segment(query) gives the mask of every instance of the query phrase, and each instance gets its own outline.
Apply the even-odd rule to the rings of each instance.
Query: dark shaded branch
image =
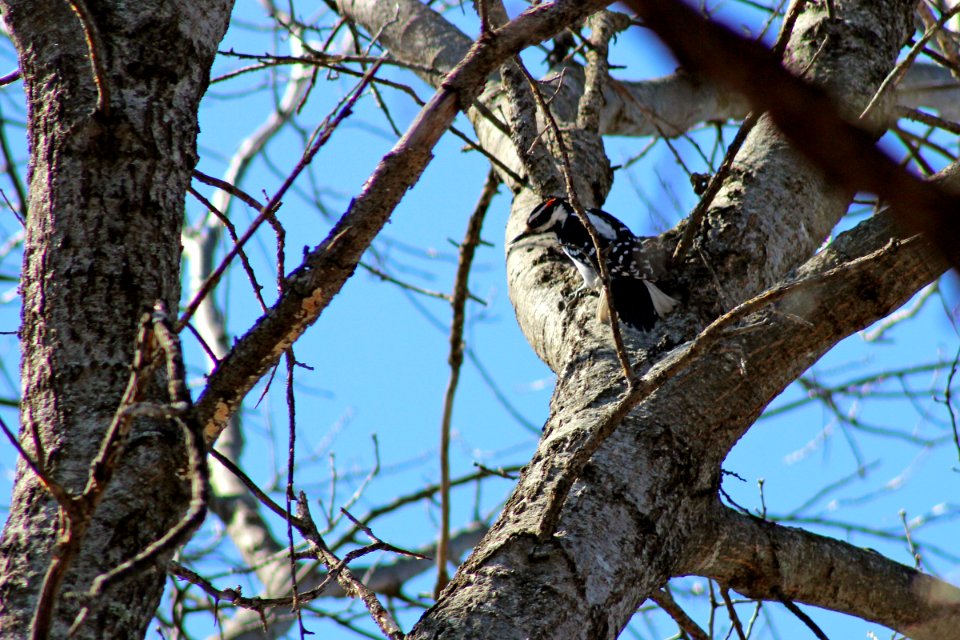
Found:
[[[960,218],[952,213],[960,209],[960,198],[948,194],[908,173],[875,145],[872,133],[848,123],[840,116],[834,103],[823,90],[785,71],[775,56],[762,46],[702,17],[682,3],[645,0],[626,1],[671,48],[686,68],[714,79],[747,96],[756,110],[768,111],[776,124],[797,149],[826,173],[832,181],[854,191],[869,191],[890,203],[901,225],[915,232],[925,232],[955,267],[960,267]]]

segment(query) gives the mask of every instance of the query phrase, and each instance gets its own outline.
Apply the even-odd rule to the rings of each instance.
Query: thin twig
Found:
[[[208,185],[220,189],[241,200],[253,208],[260,211],[267,207],[242,189],[231,183],[203,173],[198,170],[194,170],[192,175],[195,179]]]
[[[110,93],[104,59],[106,49],[96,26],[92,15],[84,0],[67,0],[80,22],[87,46],[95,84],[98,94],[96,110],[105,116],[109,114]]]
[[[662,609],[677,623],[681,630],[689,635],[695,640],[709,640],[708,634],[678,605],[670,593],[667,589],[654,591],[648,598],[653,601]]]
[[[960,53],[956,42],[949,31],[942,29],[938,29],[936,33],[937,43],[944,57],[947,64],[943,65],[949,69],[954,78],[960,77]],[[924,25],[928,28],[936,23],[936,18],[930,6],[925,2],[917,2],[917,10]]]
[[[235,227],[225,214],[218,209],[215,205],[191,186],[188,186],[187,191],[206,207],[213,215],[217,217],[227,230],[229,235],[235,246],[238,244],[238,238]],[[262,311],[267,311],[267,306],[262,294],[262,287],[257,280],[256,275],[245,252],[241,248],[238,252],[243,268],[252,287],[255,296],[260,306]]]
[[[953,409],[952,398],[952,388],[954,380],[958,370],[958,363],[960,363],[960,348],[957,353],[952,364],[945,388],[944,397],[951,423],[954,443],[957,451],[958,459],[960,461],[960,430],[958,430],[957,412]]]
[[[690,247],[708,209],[723,183],[729,175],[735,159],[747,136],[757,123],[761,114],[754,109],[745,118],[734,139],[726,151],[721,165],[710,179],[707,187],[687,222],[683,234],[674,251],[671,260],[675,265],[684,258]],[[772,51],[778,58],[782,58],[794,26],[807,0],[796,0],[789,9],[785,17]]]
[[[183,312],[176,326],[178,333],[196,311],[200,304],[218,282],[231,262],[264,221],[273,216],[280,205],[283,197],[303,170],[307,167],[341,122],[352,113],[352,108],[381,66],[378,62],[370,68],[344,105],[333,119],[320,125],[314,142],[308,149],[272,198],[260,209],[260,213],[234,245],[211,275],[206,280]]]
[[[211,80],[211,84],[222,82],[242,74],[259,71],[269,67],[294,65],[322,67],[330,67],[337,71],[341,70],[335,66],[343,64],[373,64],[382,59],[382,64],[420,73],[438,75],[442,75],[436,68],[407,61],[402,61],[392,57],[383,57],[371,55],[347,55],[331,54],[311,48],[308,55],[251,54],[237,52],[232,49],[219,51],[218,55],[235,58],[241,60],[254,60],[261,63],[229,71]]]
[[[368,609],[374,621],[383,633],[392,640],[401,640],[404,636],[400,628],[387,610],[382,605],[376,595],[359,580],[345,567],[345,561],[339,560],[327,546],[315,525],[309,511],[309,504],[305,495],[301,492],[298,497],[297,504],[297,516],[304,524],[304,528],[300,531],[310,544],[316,556],[327,568],[330,573],[336,575],[338,581],[348,594],[358,597]]]
[[[737,635],[740,640],[747,640],[741,622],[730,597],[728,588],[721,585],[720,592],[730,620]]]
[[[25,450],[22,446],[17,437],[9,428],[1,416],[0,418],[0,427],[29,468],[33,471],[43,486],[56,500],[61,506],[61,508],[65,508],[69,503],[72,498],[68,491],[50,478],[43,466],[43,462],[41,458],[34,460]]]
[[[287,479],[285,497],[286,528],[289,552],[292,607],[296,615],[301,637],[304,637],[305,633],[299,600],[299,589],[297,575],[297,562],[292,519],[292,506],[295,499],[294,488],[296,429],[296,409],[294,387],[295,358],[292,347],[284,351],[287,375],[286,386],[286,398],[288,413],[288,436]]]
[[[7,73],[0,77],[0,86],[5,86],[14,82],[15,82],[21,78],[21,74],[19,69],[15,69],[12,71]]]
[[[900,105],[897,109],[899,116],[937,128],[942,129],[954,134],[960,135],[960,124],[920,110]]]
[[[679,263],[684,257],[692,244],[696,234],[702,225],[702,221],[708,209],[723,183],[728,176],[736,156],[747,136],[759,120],[760,114],[752,110],[745,118],[734,139],[728,147],[723,160],[720,166],[710,179],[706,189],[686,223],[683,234],[672,255],[671,261],[675,264]]]
[[[203,350],[215,367],[219,363],[220,359],[197,328],[191,323],[186,323],[185,328],[189,330],[197,340]]]
[[[286,522],[289,519],[295,519],[295,516],[287,514],[285,510],[271,498],[241,469],[231,460],[215,449],[209,449],[209,455],[234,474],[261,503]],[[295,526],[299,528],[300,524],[298,522]]]
[[[960,10],[960,5],[956,5],[942,14],[940,19],[935,24],[930,26],[908,52],[887,75],[859,117],[860,120],[866,120],[885,94],[888,89],[898,84],[923,48],[928,41],[945,25],[948,20]]]
[[[825,633],[820,629],[818,625],[789,598],[778,589],[776,589],[776,595],[779,601],[792,613],[806,625],[819,640],[829,640]]]
[[[635,375],[624,345],[610,284],[609,268],[604,258],[605,254],[601,247],[599,234],[591,222],[578,198],[573,182],[573,171],[568,152],[559,127],[543,96],[538,84],[526,69],[518,56],[514,62],[527,81],[536,102],[552,132],[560,153],[561,167],[567,193],[568,200],[590,236],[594,246],[610,322],[616,353],[628,384],[631,388],[635,382]],[[602,305],[604,300],[597,303]]]
[[[428,556],[412,551],[400,548],[384,541],[374,534],[371,528],[362,523],[345,509],[341,507],[340,512],[354,524],[358,529],[363,531],[380,549],[392,552],[399,555],[410,557],[421,560],[431,560]]]
[[[500,182],[495,172],[491,169],[484,184],[480,197],[469,219],[465,235],[459,249],[459,258],[451,304],[453,311],[450,332],[448,361],[450,368],[450,374],[444,397],[440,434],[440,476],[441,520],[436,562],[437,566],[437,579],[434,589],[434,597],[438,599],[440,593],[449,581],[447,566],[449,559],[450,521],[450,477],[449,456],[450,436],[454,399],[456,394],[464,352],[463,334],[465,321],[465,309],[469,291],[468,282],[476,248],[481,239],[480,235],[484,219]]]
[[[939,282],[935,281],[922,289],[910,306],[903,307],[876,323],[868,330],[861,331],[861,338],[866,342],[874,342],[884,340],[886,332],[901,323],[916,316],[923,308],[928,300],[935,294],[939,292]]]
[[[439,484],[430,485],[416,492],[396,498],[389,503],[373,509],[358,519],[364,523],[369,523],[375,519],[386,514],[391,513],[407,505],[423,500],[430,499],[440,491],[440,486]],[[494,475],[515,480],[507,474],[518,471],[523,467],[516,466],[503,469],[503,474],[494,472],[483,468],[478,472],[473,473],[451,480],[450,486],[455,487],[477,481],[489,476]],[[361,528],[355,526],[342,535],[330,547],[336,549],[353,540]]]
[[[914,558],[915,566],[917,570],[921,570],[921,556],[912,538],[910,528],[907,521],[905,510],[901,509],[899,512],[899,516],[903,527],[905,539],[912,557]]]
[[[429,297],[450,302],[452,301],[451,295],[445,293],[426,289],[398,279],[376,267],[370,265],[365,262],[360,262],[358,265],[384,282],[388,282],[408,291]],[[468,297],[472,300],[481,304],[486,305],[486,301],[468,292]]]
[[[468,347],[465,352],[468,358],[473,364],[479,374],[494,396],[501,405],[527,432],[539,435],[542,430],[521,414],[499,387],[496,380],[486,368],[472,349]]]

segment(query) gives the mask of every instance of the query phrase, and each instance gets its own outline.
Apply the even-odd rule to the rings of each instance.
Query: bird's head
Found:
[[[527,219],[525,228],[523,232],[511,240],[512,244],[529,237],[552,232],[556,232],[573,212],[572,208],[566,200],[556,197],[552,197],[543,201],[532,210]]]

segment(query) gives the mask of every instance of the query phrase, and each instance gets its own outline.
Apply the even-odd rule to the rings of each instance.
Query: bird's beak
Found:
[[[515,237],[511,240],[510,240],[509,244],[513,245],[519,241],[535,235],[535,233],[528,229],[523,232]]]

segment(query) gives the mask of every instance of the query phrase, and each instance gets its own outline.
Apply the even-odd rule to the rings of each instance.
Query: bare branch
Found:
[[[447,566],[450,559],[449,551],[450,521],[450,480],[449,457],[450,433],[454,399],[459,381],[460,369],[463,361],[464,343],[463,336],[469,277],[476,248],[480,241],[480,235],[484,219],[500,182],[495,173],[490,171],[474,210],[469,219],[464,238],[460,245],[459,258],[451,304],[453,312],[450,331],[448,360],[450,368],[450,375],[444,398],[441,422],[440,453],[440,471],[441,521],[437,555],[436,559],[438,576],[434,592],[436,598],[449,581]]]
[[[676,602],[668,590],[665,589],[651,594],[650,599],[653,601],[671,616],[681,629],[695,640],[709,640],[708,634],[693,620],[686,613]]]
[[[908,567],[896,563],[873,551],[797,529],[774,524],[727,510],[714,514],[715,525],[711,527],[712,551],[695,560],[688,570],[722,582],[750,597],[782,601],[786,599],[849,613],[881,623],[917,640],[949,637],[960,620],[960,589]],[[871,576],[871,589],[863,590],[862,583],[864,576]],[[822,588],[825,583],[832,585],[828,592]]]
[[[84,0],[68,0],[82,27],[98,96],[96,110],[104,116],[110,115],[110,92],[105,60],[106,49],[92,15]]]

